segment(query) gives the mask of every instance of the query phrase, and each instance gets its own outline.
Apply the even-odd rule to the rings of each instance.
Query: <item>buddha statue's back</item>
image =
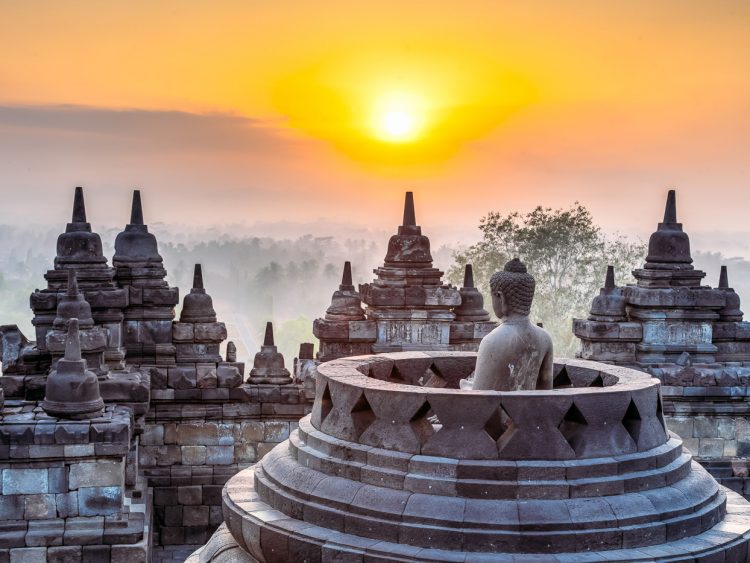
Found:
[[[504,270],[494,274],[490,281],[494,311],[500,320],[499,325],[480,342],[472,388],[476,390],[492,390],[505,391],[547,389],[552,389],[553,344],[550,335],[543,329],[530,323],[529,316],[535,288],[535,280],[527,271],[526,267],[517,257],[505,265]]]

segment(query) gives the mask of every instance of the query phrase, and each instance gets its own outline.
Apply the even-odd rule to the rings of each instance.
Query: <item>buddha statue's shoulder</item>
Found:
[[[538,339],[547,343],[551,346],[552,344],[552,339],[550,334],[545,329],[535,325],[531,325],[532,330]]]

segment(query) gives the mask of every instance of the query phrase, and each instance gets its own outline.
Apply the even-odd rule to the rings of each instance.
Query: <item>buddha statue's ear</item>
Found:
[[[501,318],[507,314],[507,304],[504,297],[502,292],[492,292],[492,302],[493,310],[498,318]]]

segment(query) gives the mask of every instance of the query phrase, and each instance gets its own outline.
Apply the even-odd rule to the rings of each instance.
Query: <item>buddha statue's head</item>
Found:
[[[497,272],[491,277],[490,284],[492,296],[493,309],[498,318],[502,318],[510,316],[522,316],[526,317],[530,314],[535,288],[535,278],[527,272],[527,268],[518,258],[514,258],[506,264],[503,270]]]

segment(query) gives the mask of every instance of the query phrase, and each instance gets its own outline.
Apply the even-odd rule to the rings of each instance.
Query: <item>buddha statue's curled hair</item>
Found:
[[[504,269],[493,274],[490,281],[492,295],[502,294],[509,311],[521,315],[529,316],[535,289],[535,278],[527,272],[526,266],[518,258],[514,258],[505,265]]]

